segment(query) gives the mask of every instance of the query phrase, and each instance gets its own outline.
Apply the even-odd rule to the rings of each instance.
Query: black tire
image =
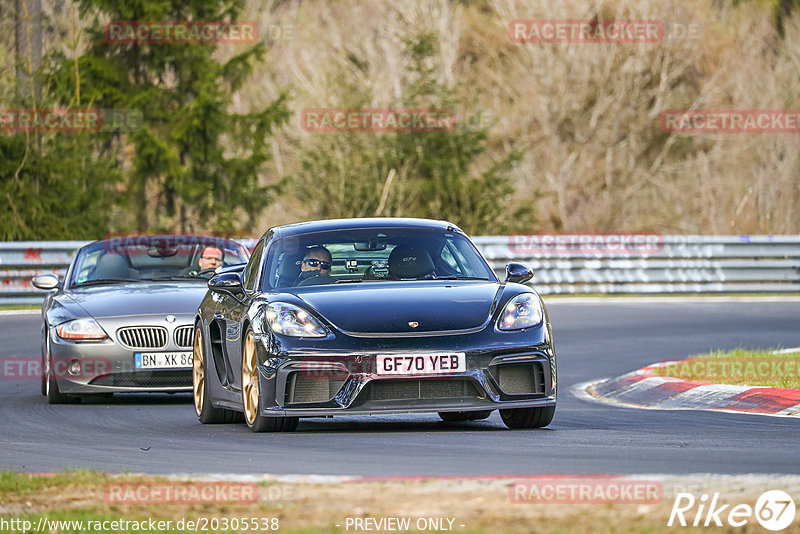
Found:
[[[44,397],[48,395],[48,379],[46,374],[46,370],[45,368],[47,364],[46,361],[46,357],[43,355],[41,359],[41,393]]]
[[[241,415],[231,410],[213,407],[211,401],[209,390],[207,386],[208,374],[207,358],[209,356],[207,351],[205,341],[199,324],[195,329],[195,339],[193,345],[193,399],[196,412],[199,421],[203,424],[226,424],[240,422],[242,419]],[[198,394],[197,390],[198,386],[199,371],[202,375],[202,391]],[[199,362],[199,370],[195,366],[195,362]]]
[[[112,399],[114,395],[112,391],[107,393],[95,393],[84,395],[83,394],[82,399],[88,400],[101,401],[108,401]]]
[[[265,417],[261,415],[261,398],[259,388],[257,364],[257,355],[255,351],[255,343],[252,328],[248,327],[244,337],[245,341],[242,346],[242,393],[243,417],[246,424],[253,432],[290,432],[296,429],[299,421],[297,417]]]
[[[57,379],[51,371],[53,367],[52,364],[52,357],[47,354],[47,364],[44,368],[46,387],[46,394],[49,404],[76,404],[81,402],[80,397],[67,395],[60,392]]]
[[[49,352],[48,326],[44,324],[42,329],[43,329],[44,342],[42,351],[40,372],[41,376],[41,393],[44,397],[48,395],[48,379],[46,372],[47,359]]]
[[[484,420],[490,416],[493,410],[483,410],[481,411],[446,412],[439,412],[438,415],[444,422],[460,422]]]
[[[504,423],[508,428],[517,429],[540,428],[549,425],[552,421],[555,412],[556,406],[551,406],[530,408],[523,408],[500,410],[501,417]]]
[[[293,432],[297,427],[300,419],[296,417],[263,417],[259,415],[253,425],[248,425],[251,430],[256,433],[267,432]]]

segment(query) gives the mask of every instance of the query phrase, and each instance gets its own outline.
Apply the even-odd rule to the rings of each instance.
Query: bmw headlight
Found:
[[[328,333],[326,328],[316,319],[309,313],[301,307],[286,303],[274,302],[267,306],[266,318],[270,328],[274,332],[278,334],[295,337],[325,337]]]
[[[99,341],[107,338],[108,336],[94,319],[86,318],[68,321],[61,324],[56,327],[56,333],[60,338],[71,341]]]
[[[537,325],[542,322],[543,316],[543,311],[538,297],[532,293],[523,293],[511,299],[506,306],[498,321],[498,328],[501,330],[514,330],[521,329]]]

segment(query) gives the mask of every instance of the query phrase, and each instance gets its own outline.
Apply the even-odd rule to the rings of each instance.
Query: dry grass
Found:
[[[254,0],[248,9],[265,24],[295,24],[294,39],[271,41],[269,59],[239,97],[243,107],[262,104],[288,86],[292,91],[292,109],[347,106],[353,84],[363,89],[374,107],[401,105],[409,84],[401,43],[410,36],[423,31],[438,32],[440,50],[434,61],[440,80],[455,90],[463,108],[456,111],[461,119],[491,125],[490,150],[482,164],[484,168],[517,147],[525,157],[514,173],[517,193],[511,207],[532,203],[538,216],[530,230],[596,231],[609,230],[650,230],[675,233],[795,233],[800,231],[800,217],[794,208],[800,199],[800,154],[793,134],[711,134],[690,136],[664,133],[659,127],[658,114],[665,109],[704,108],[780,109],[796,107],[800,72],[800,33],[795,19],[782,42],[775,36],[769,8],[762,3],[728,3],[688,0],[669,1],[595,0],[555,3],[544,0],[491,0],[470,4],[444,0],[381,2],[340,1],[334,3]],[[667,29],[664,41],[652,44],[515,44],[508,39],[508,22],[523,18],[594,18],[661,19]],[[298,116],[277,139],[275,149],[281,156],[275,175],[294,175],[300,151],[314,148],[317,135],[301,131]],[[313,209],[288,195],[266,213],[264,225],[314,217]],[[686,28],[695,33],[686,39],[678,35]]]

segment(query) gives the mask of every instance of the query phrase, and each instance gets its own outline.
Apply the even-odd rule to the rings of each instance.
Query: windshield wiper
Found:
[[[342,279],[334,282],[335,284],[344,283],[360,283],[364,280],[360,279]]]
[[[489,279],[484,277],[461,276],[446,276],[442,277],[438,277],[434,280],[476,280],[489,281]]]
[[[183,280],[190,280],[194,281],[199,280],[207,280],[209,279],[201,276],[193,275],[177,275],[173,276],[164,276],[149,278],[141,279],[147,281],[160,281]]]
[[[81,287],[97,285],[117,284],[119,283],[136,282],[140,280],[130,279],[106,278],[101,279],[89,280],[76,284],[72,287]]]

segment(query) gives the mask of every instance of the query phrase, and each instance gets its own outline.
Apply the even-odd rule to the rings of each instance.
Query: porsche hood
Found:
[[[465,330],[479,328],[487,322],[502,286],[498,283],[452,282],[446,283],[426,282],[371,283],[344,288],[340,286],[332,290],[298,292],[297,297],[337,327],[345,332],[377,334],[384,333],[424,333]]]

